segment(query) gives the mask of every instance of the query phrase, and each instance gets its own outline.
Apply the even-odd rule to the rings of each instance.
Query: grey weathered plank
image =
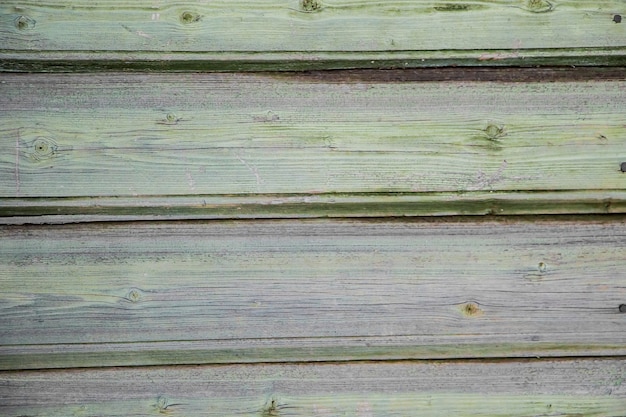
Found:
[[[334,210],[371,212],[377,204],[385,215],[428,214],[624,212],[626,177],[619,165],[626,160],[626,126],[624,120],[626,81],[620,79],[561,82],[393,82],[319,77],[228,74],[155,74],[59,75],[52,78],[40,75],[3,75],[0,89],[1,124],[0,139],[0,212],[3,216],[66,214],[133,214],[136,209],[150,215],[189,214],[219,217],[301,215],[326,215]],[[34,200],[50,196],[54,200]]]
[[[4,369],[84,366],[316,360],[553,356],[626,354],[626,316],[618,310],[626,301],[626,223],[622,216],[593,219],[546,219],[538,218],[486,221],[459,219],[402,222],[314,221],[211,222],[90,224],[57,226],[5,226],[1,228],[0,281],[0,367]]]
[[[555,361],[548,360],[515,362],[432,362],[266,365],[243,365],[188,367],[163,367],[7,373],[0,373],[0,412],[5,416],[157,416],[161,415],[184,416],[354,416],[358,417],[385,416],[449,416],[453,415],[526,417],[531,416],[582,416],[605,417],[623,416],[626,408],[626,360],[583,360]]]
[[[623,65],[626,61],[626,26],[619,18],[626,13],[623,0],[505,0],[443,1],[421,0],[410,1],[342,0],[224,0],[205,2],[108,1],[95,3],[89,0],[10,1],[0,4],[0,70],[75,70],[148,68],[182,70],[300,69],[362,67],[401,67],[455,65],[519,65],[552,64],[565,65],[614,64]]]

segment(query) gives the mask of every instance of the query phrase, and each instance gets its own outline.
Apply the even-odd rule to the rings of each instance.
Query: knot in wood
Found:
[[[539,272],[543,274],[544,273],[547,271],[547,265],[543,262],[539,262],[538,267]]]
[[[52,139],[48,137],[40,136],[33,140],[30,144],[29,149],[30,150],[29,155],[30,159],[36,161],[41,161],[52,158],[57,151],[58,147],[57,143]]]
[[[22,15],[15,18],[14,23],[16,28],[21,31],[34,29],[33,28],[35,27],[36,21],[33,19],[27,16]]]
[[[484,130],[485,133],[488,139],[493,140],[497,140],[501,138],[506,135],[504,126],[493,124],[495,123],[491,123],[487,125],[487,126]]]
[[[461,307],[462,313],[466,316],[470,317],[474,317],[482,315],[483,313],[481,309],[477,304],[473,302],[470,302],[465,304]]]
[[[139,290],[132,288],[128,293],[126,297],[130,302],[135,303],[139,302],[141,298],[141,293]]]
[[[322,6],[322,3],[318,0],[301,0],[300,5],[302,10],[306,12],[315,12],[321,10]]]
[[[549,1],[545,0],[528,0],[527,3],[527,10],[528,10],[534,13],[543,13],[552,11],[553,7],[553,6]]]
[[[190,24],[195,23],[201,20],[202,16],[198,13],[190,11],[183,11],[185,12],[181,13],[180,18],[181,23],[186,24]]]

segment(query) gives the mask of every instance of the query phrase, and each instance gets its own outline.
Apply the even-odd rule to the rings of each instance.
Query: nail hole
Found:
[[[619,307],[619,311],[622,313],[626,313],[626,304],[621,304]]]
[[[622,21],[622,16],[618,14],[617,14],[613,16],[613,22],[617,23],[621,23]]]
[[[622,172],[626,172],[626,162],[622,162],[620,166],[621,173]]]
[[[36,145],[36,150],[40,153],[47,153],[48,149],[48,145],[44,142],[38,142]]]
[[[17,17],[14,22],[15,22],[15,27],[19,30],[28,30],[33,29],[36,23],[36,21],[26,16],[21,15]]]

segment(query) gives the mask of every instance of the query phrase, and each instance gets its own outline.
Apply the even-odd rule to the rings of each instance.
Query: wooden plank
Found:
[[[1,227],[2,249],[0,256],[0,368],[7,369],[83,366],[324,360],[625,355],[626,335],[620,305],[626,304],[626,222],[624,216],[594,218],[524,218],[481,221],[462,219],[376,222],[339,220],[224,222],[161,222],[48,226]]]
[[[549,192],[515,193],[506,192],[438,193],[434,195],[400,195],[396,194],[281,196],[274,195],[244,196],[153,197],[109,198],[75,198],[7,199],[0,201],[0,212],[4,217],[0,217],[0,224],[59,224],[83,222],[163,220],[185,220],[285,218],[340,218],[344,217],[359,218],[402,216],[438,216],[462,214],[467,215],[552,214],[577,213],[589,214],[598,213],[626,213],[626,191],[577,191],[573,192]]]
[[[357,417],[422,415],[433,416],[467,415],[478,416],[584,416],[605,417],[623,416],[626,405],[626,360],[571,360],[557,361],[423,363],[419,362],[273,365],[241,365],[198,367],[164,367],[7,373],[0,373],[0,412],[6,416],[156,416],[165,414],[175,416],[353,416]]]
[[[625,212],[626,175],[620,169],[626,158],[626,127],[623,116],[626,105],[626,81],[619,79],[553,82],[415,81],[367,81],[337,77],[224,74],[168,74],[44,75],[4,75],[0,89],[1,124],[0,149],[0,213],[5,216],[68,214],[120,214],[120,198],[126,214],[148,207],[147,215],[191,214],[218,217],[254,217],[326,215],[336,210],[351,214],[378,206],[384,215],[433,214]]]
[[[315,68],[400,67],[455,65],[623,65],[626,61],[626,25],[620,21],[626,10],[621,0],[506,0],[442,1],[422,0],[408,1],[346,0],[225,0],[206,2],[155,2],[151,0],[94,2],[87,0],[69,2],[65,0],[23,1],[2,1],[0,8],[1,69],[11,71],[92,69],[105,68],[180,70],[305,69]]]

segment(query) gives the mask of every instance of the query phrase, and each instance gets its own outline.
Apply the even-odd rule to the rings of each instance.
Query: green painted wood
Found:
[[[69,214],[102,215],[131,214],[221,217],[321,216],[335,213],[380,215],[431,214],[599,213],[624,212],[626,176],[619,168],[626,159],[626,127],[623,116],[626,103],[626,81],[619,79],[547,82],[419,81],[394,82],[299,75],[286,76],[231,74],[148,74],[4,75],[0,87],[0,170],[5,181],[0,182],[0,213],[4,216]]]
[[[77,198],[5,199],[0,202],[1,224],[55,224],[108,221],[246,219],[279,218],[340,218],[345,217],[360,218],[406,216],[487,215],[525,215],[574,213],[591,214],[599,213],[612,214],[626,212],[626,191],[591,191],[514,193],[506,192],[440,193],[426,194],[342,194],[291,196],[278,195],[234,196],[157,197],[101,198],[93,197]]]
[[[619,19],[626,11],[621,0],[511,0],[443,1],[421,0],[412,1],[288,0],[225,0],[200,3],[196,2],[112,1],[95,3],[88,0],[11,1],[0,4],[0,37],[3,41],[0,53],[0,69],[11,71],[157,68],[164,70],[197,69],[220,70],[373,67],[408,67],[442,65],[623,65],[626,61],[626,24]]]
[[[626,404],[626,362],[622,360],[591,360],[543,361],[512,362],[429,362],[272,365],[241,365],[198,367],[161,367],[7,373],[0,373],[0,412],[6,417],[29,416],[211,416],[349,416],[354,417],[423,415],[434,416],[468,415],[475,416],[578,416],[611,417],[623,415]]]
[[[626,302],[624,256],[626,245],[626,222],[623,216],[591,218],[508,218],[486,221],[464,219],[397,221],[311,220],[290,221],[109,223],[56,226],[2,226],[0,262],[0,369],[120,365],[380,359],[404,359],[626,355],[625,316],[618,307]]]

